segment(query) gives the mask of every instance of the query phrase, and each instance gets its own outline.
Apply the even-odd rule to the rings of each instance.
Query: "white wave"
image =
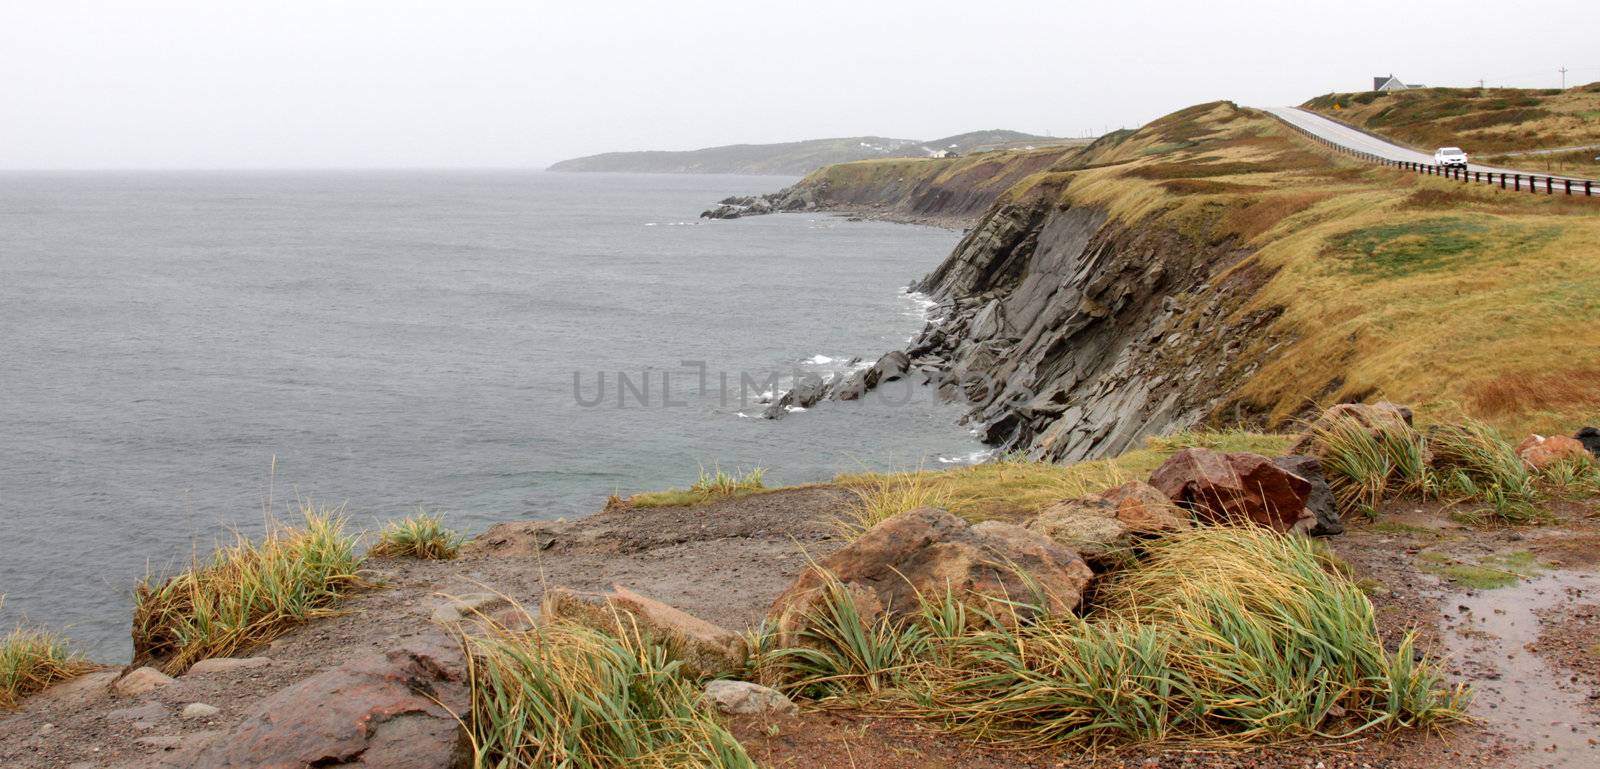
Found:
[[[820,354],[816,354],[802,362],[814,365],[826,365],[834,362],[838,359],[832,357]]]
[[[993,457],[996,453],[998,449],[987,449],[972,452],[968,454],[959,456],[952,456],[942,455],[936,457],[936,461],[942,464],[962,464],[966,465],[982,463]]]

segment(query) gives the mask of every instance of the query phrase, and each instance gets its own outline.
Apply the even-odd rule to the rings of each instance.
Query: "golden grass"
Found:
[[[302,508],[303,527],[292,527],[273,523],[260,543],[238,534],[233,544],[221,547],[207,560],[196,559],[188,569],[166,579],[147,578],[136,590],[133,623],[134,658],[137,663],[156,665],[171,675],[180,674],[201,659],[231,655],[276,638],[303,621],[334,614],[336,602],[363,584],[357,573],[362,561],[355,551],[355,538],[344,533],[345,519],[335,510],[320,510],[308,505]]]
[[[979,740],[1058,749],[1178,742],[1224,746],[1435,727],[1463,719],[1468,691],[1447,685],[1436,662],[1416,654],[1409,635],[1391,651],[1378,635],[1374,609],[1357,585],[1335,569],[1319,544],[1305,537],[1284,537],[1257,527],[1204,527],[1151,541],[1148,551],[1128,568],[1107,576],[1086,616],[1053,616],[1038,606],[1025,607],[1034,620],[1021,624],[986,615],[949,595],[924,596],[922,611],[898,622],[862,617],[850,592],[836,583],[800,630],[802,645],[788,649],[760,645],[760,667],[791,692],[840,699],[903,715],[924,718]]]
[[[1196,431],[1148,439],[1146,447],[1113,458],[1065,465],[1003,457],[999,461],[939,470],[882,473],[870,472],[838,475],[833,482],[856,493],[861,500],[856,519],[845,523],[849,526],[875,521],[929,502],[973,522],[992,519],[1020,521],[1063,499],[1086,496],[1135,479],[1143,480],[1176,451],[1197,446],[1226,451],[1245,451],[1275,456],[1294,440],[1289,436],[1236,431]]]
[[[423,560],[448,560],[456,557],[464,537],[444,526],[442,515],[420,512],[415,515],[386,523],[379,534],[379,542],[368,551],[370,557],[405,557]]]
[[[558,621],[520,632],[489,623],[488,629],[467,635],[471,712],[466,724],[474,754],[474,766],[525,769],[568,767],[575,769],[675,769],[679,767],[754,769],[755,765],[737,741],[699,701],[700,688],[664,650],[634,633],[606,634],[578,625]]]
[[[0,710],[15,709],[23,697],[42,690],[54,684],[100,668],[71,649],[64,637],[42,629],[18,626],[0,640]]]

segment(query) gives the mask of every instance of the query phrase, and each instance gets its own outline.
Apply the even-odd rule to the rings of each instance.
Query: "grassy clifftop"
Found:
[[[1043,202],[1051,209],[1092,207],[1107,212],[1111,227],[1176,232],[1188,250],[1222,254],[1208,278],[1171,297],[1177,304],[1202,308],[1208,295],[1230,290],[1234,298],[1216,306],[1235,317],[1271,317],[1242,338],[1163,340],[1185,350],[1184,365],[1203,368],[1229,350],[1240,364],[1210,418],[1220,423],[1244,418],[1279,427],[1321,403],[1380,398],[1412,403],[1440,420],[1463,414],[1478,415],[1508,430],[1570,431],[1600,413],[1593,349],[1600,349],[1600,204],[1595,201],[1511,193],[1367,164],[1324,150],[1265,114],[1220,102],[1194,106],[1061,158],[1048,169],[1023,175],[1001,198],[1014,203]],[[1190,337],[1216,319],[1195,315]],[[879,173],[875,167],[822,173]]]
[[[1326,94],[1306,102],[1303,107],[1428,151],[1441,146],[1461,146],[1487,163],[1587,176],[1600,176],[1600,106],[1600,82],[1566,89],[1474,89],[1434,88],[1405,91]]]

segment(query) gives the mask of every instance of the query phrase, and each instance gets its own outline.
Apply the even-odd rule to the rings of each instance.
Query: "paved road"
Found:
[[[1264,110],[1286,122],[1342,146],[1392,160],[1433,164],[1433,155],[1394,144],[1317,114],[1296,107],[1283,107]],[[1543,172],[1487,166],[1474,163],[1468,166],[1470,171],[1519,174],[1535,174],[1542,178],[1548,175],[1557,180],[1569,179],[1582,180],[1577,177],[1566,177]],[[1472,148],[1465,148],[1470,156]]]

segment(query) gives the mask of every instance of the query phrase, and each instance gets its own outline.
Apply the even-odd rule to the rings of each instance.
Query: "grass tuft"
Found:
[[[953,498],[952,490],[932,476],[919,471],[898,476],[891,474],[869,476],[849,489],[858,498],[844,516],[834,519],[833,526],[849,541],[853,541],[881,522],[901,513],[924,507],[948,508]]]
[[[768,490],[764,483],[765,469],[758,467],[744,473],[726,473],[719,466],[708,472],[702,466],[697,480],[686,489],[670,489],[663,491],[647,492],[614,502],[608,500],[607,507],[631,507],[644,508],[694,505],[709,501],[758,493]]]
[[[516,769],[553,766],[574,769],[662,769],[684,767],[754,769],[755,765],[735,738],[698,702],[699,688],[663,650],[633,634],[617,637],[569,623],[551,623],[523,632],[496,626],[466,638],[469,653],[472,702],[468,728],[475,756],[474,766]]]
[[[45,630],[18,626],[8,635],[0,639],[0,710],[15,709],[23,697],[40,691],[55,683],[95,670],[98,666],[71,650],[64,638]]]
[[[239,534],[233,544],[219,548],[208,561],[195,560],[188,569],[162,581],[148,579],[136,589],[133,623],[134,660],[140,664],[155,664],[169,674],[179,674],[201,659],[228,655],[273,639],[301,622],[334,613],[333,604],[363,583],[357,575],[362,559],[355,553],[355,538],[344,533],[344,519],[338,512],[307,507],[303,507],[304,525],[297,528],[274,524],[259,544]]]
[[[401,520],[387,522],[379,534],[379,542],[368,551],[370,557],[406,557],[424,560],[450,560],[457,556],[464,537],[443,526],[443,515],[421,512]]]
[[[875,706],[933,720],[977,738],[1030,746],[1073,748],[1182,740],[1233,744],[1435,726],[1463,718],[1467,691],[1445,685],[1435,662],[1415,656],[1410,636],[1389,653],[1377,633],[1373,608],[1357,584],[1327,567],[1314,542],[1250,527],[1211,527],[1154,540],[1147,554],[1128,570],[1109,577],[1098,591],[1100,605],[1086,617],[1044,615],[1033,623],[998,622],[944,596],[925,597],[922,612],[896,627],[879,620],[861,624],[848,590],[834,590],[804,649],[769,651],[768,658],[787,659],[790,690],[868,696]]]

